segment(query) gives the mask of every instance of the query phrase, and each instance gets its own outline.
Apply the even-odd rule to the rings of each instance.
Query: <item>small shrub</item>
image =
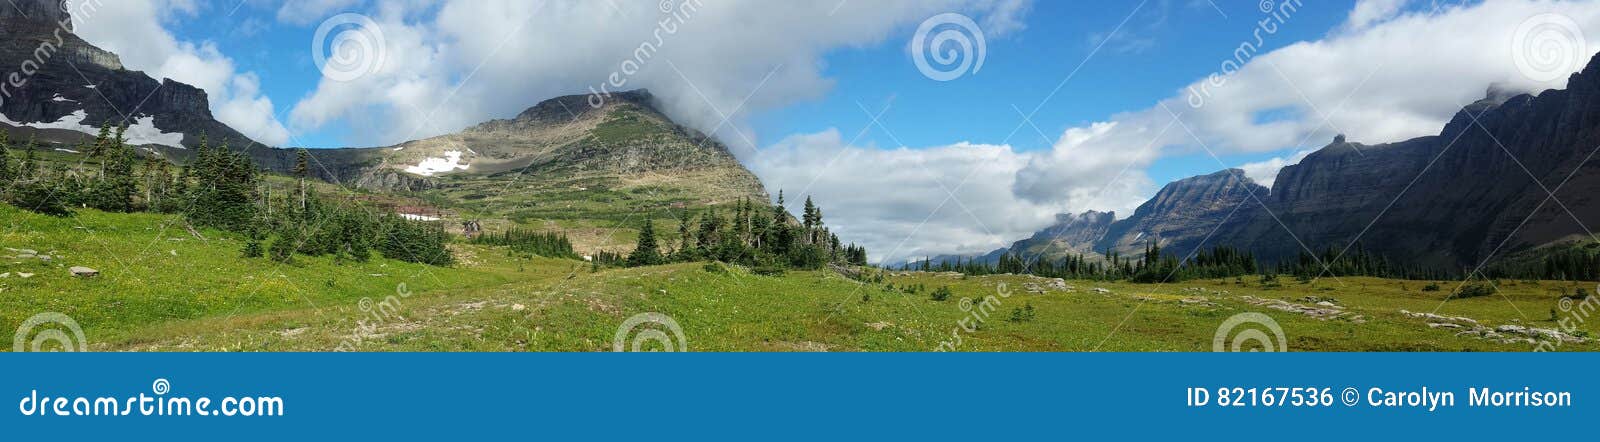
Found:
[[[1278,275],[1269,273],[1261,276],[1259,281],[1260,285],[1268,287],[1275,287],[1281,285],[1278,278]]]
[[[725,275],[729,273],[729,270],[725,264],[715,261],[706,263],[703,267],[703,270],[709,273],[721,275]]]
[[[1572,293],[1563,297],[1581,301],[1586,299],[1592,294],[1583,288],[1574,288]]]
[[[945,301],[949,299],[953,294],[948,286],[942,286],[932,292],[930,296],[932,300],[937,301]]]
[[[11,190],[8,200],[13,205],[19,208],[48,216],[59,217],[65,217],[72,214],[62,197],[55,189],[42,183],[36,182],[24,183],[18,182]]]
[[[1437,283],[1430,283],[1422,288],[1422,291],[1427,292],[1436,292],[1441,291],[1442,287]]]
[[[1495,287],[1490,284],[1483,282],[1475,282],[1466,284],[1456,290],[1452,296],[1455,298],[1462,299],[1487,296],[1497,293]]]
[[[249,239],[241,252],[241,256],[244,258],[259,258],[264,256],[264,251],[260,241],[255,239]]]
[[[752,269],[751,272],[757,275],[764,276],[782,276],[785,274],[785,270],[782,266],[768,265],[764,265],[762,266],[758,266]]]
[[[282,263],[289,263],[294,252],[294,248],[293,241],[285,237],[279,236],[272,241],[267,250],[268,255],[272,261]]]
[[[1027,303],[1023,308],[1014,308],[1011,313],[1010,321],[1015,322],[1025,322],[1032,321],[1035,316],[1035,311],[1031,303]]]

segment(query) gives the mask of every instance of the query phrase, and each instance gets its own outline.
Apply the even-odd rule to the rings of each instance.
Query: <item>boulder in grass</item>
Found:
[[[98,276],[99,271],[91,268],[78,266],[73,266],[69,270],[73,276],[86,278]]]

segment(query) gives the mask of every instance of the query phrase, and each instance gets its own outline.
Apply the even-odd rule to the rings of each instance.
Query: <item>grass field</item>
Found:
[[[1354,278],[1263,284],[1256,278],[1190,281],[1165,285],[1086,281],[1055,281],[1027,276],[964,277],[953,274],[885,272],[881,281],[863,283],[830,269],[761,277],[737,266],[690,264],[596,271],[580,261],[512,258],[499,249],[457,245],[459,263],[446,269],[378,259],[365,263],[335,263],[331,259],[299,257],[291,266],[238,258],[241,243],[220,232],[189,233],[179,217],[144,214],[124,215],[82,210],[73,218],[47,218],[0,205],[0,246],[52,255],[51,261],[0,258],[0,326],[15,327],[37,312],[61,312],[80,322],[92,351],[610,351],[624,322],[639,313],[660,312],[680,326],[684,344],[691,351],[933,351],[941,348],[963,351],[1211,351],[1220,326],[1239,313],[1263,312],[1281,328],[1286,339],[1273,345],[1295,351],[1531,351],[1537,344],[1458,335],[1463,329],[1428,324],[1448,321],[1409,316],[1404,311],[1470,318],[1489,328],[1508,326],[1561,329],[1552,318],[1571,318],[1579,309],[1561,310],[1561,295],[1575,284],[1549,281],[1502,281],[1497,296],[1445,300],[1456,283],[1443,280],[1441,291],[1423,291],[1428,282]],[[1590,340],[1557,346],[1562,351],[1600,351],[1600,344]],[[90,266],[102,272],[97,278],[76,278],[66,271],[69,266]],[[953,296],[938,302],[931,293],[948,286]],[[1600,332],[1591,321],[1583,321],[1580,336]],[[972,328],[974,311],[989,312],[981,326]],[[11,349],[12,334],[0,332],[0,348]],[[991,296],[988,309],[972,304]]]

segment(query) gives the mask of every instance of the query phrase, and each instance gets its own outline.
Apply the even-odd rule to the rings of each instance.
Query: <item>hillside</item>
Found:
[[[760,182],[720,142],[679,125],[659,111],[649,91],[618,92],[601,107],[591,107],[584,95],[548,99],[511,118],[489,121],[454,133],[382,147],[309,150],[311,175],[346,189],[344,193],[402,195],[414,200],[394,207],[412,215],[446,219],[452,224],[473,220],[495,229],[521,223],[535,228],[569,230],[582,251],[627,249],[638,226],[648,217],[665,220],[746,199],[765,204],[769,197]],[[169,79],[160,81],[123,67],[117,55],[95,47],[72,33],[69,14],[49,0],[26,0],[0,13],[0,64],[15,66],[36,62],[42,68],[20,87],[8,88],[0,106],[0,127],[17,143],[34,138],[47,154],[45,160],[68,164],[79,163],[102,125],[128,124],[128,143],[140,147],[139,153],[182,165],[190,162],[202,140],[245,154],[263,170],[287,174],[294,169],[298,150],[263,146],[213,118],[205,91]]]

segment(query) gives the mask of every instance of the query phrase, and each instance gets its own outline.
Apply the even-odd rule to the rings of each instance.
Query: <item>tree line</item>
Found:
[[[309,183],[309,154],[303,149],[297,151],[294,191],[280,192],[262,179],[261,173],[249,157],[225,147],[212,148],[203,136],[192,160],[174,172],[171,164],[153,151],[142,157],[125,139],[126,126],[114,128],[106,124],[90,144],[77,147],[87,160],[76,164],[57,163],[48,168],[38,157],[35,141],[26,142],[19,160],[14,161],[8,133],[0,131],[0,199],[20,208],[52,216],[72,216],[74,206],[118,213],[146,212],[180,214],[192,225],[218,229],[243,236],[245,244],[240,254],[247,258],[265,258],[290,263],[295,255],[333,256],[338,260],[366,261],[374,250],[391,259],[445,266],[454,260],[446,245],[450,240],[441,223],[413,221],[351,201],[331,201],[318,194]]]
[[[844,243],[825,226],[822,210],[807,196],[801,218],[797,220],[784,208],[784,195],[780,189],[777,205],[756,204],[747,198],[736,202],[732,212],[723,217],[715,208],[697,217],[684,213],[678,217],[676,244],[662,244],[653,220],[645,219],[634,250],[618,263],[633,267],[682,262],[715,261],[745,265],[760,271],[780,271],[784,269],[817,269],[831,263],[854,265],[867,265],[867,252],[863,247]],[[620,254],[605,254],[605,258],[620,258]]]
[[[969,275],[1026,274],[1055,278],[1093,280],[1125,280],[1137,283],[1154,283],[1261,275],[1274,278],[1278,275],[1291,275],[1302,281],[1323,277],[1371,277],[1414,280],[1447,280],[1464,278],[1472,269],[1455,270],[1419,265],[1400,264],[1368,251],[1358,245],[1355,250],[1343,253],[1330,247],[1317,254],[1302,252],[1292,259],[1270,262],[1259,260],[1251,252],[1226,246],[1218,246],[1196,252],[1186,259],[1167,253],[1158,245],[1149,244],[1139,258],[1129,258],[1109,249],[1097,260],[1078,254],[1073,254],[1054,260],[1025,257],[1016,252],[1004,253],[994,263],[960,258],[935,263],[927,259],[902,265],[901,270],[956,272]],[[1489,266],[1476,276],[1494,279],[1600,281],[1600,253],[1595,252],[1595,247],[1570,247],[1526,263]]]

